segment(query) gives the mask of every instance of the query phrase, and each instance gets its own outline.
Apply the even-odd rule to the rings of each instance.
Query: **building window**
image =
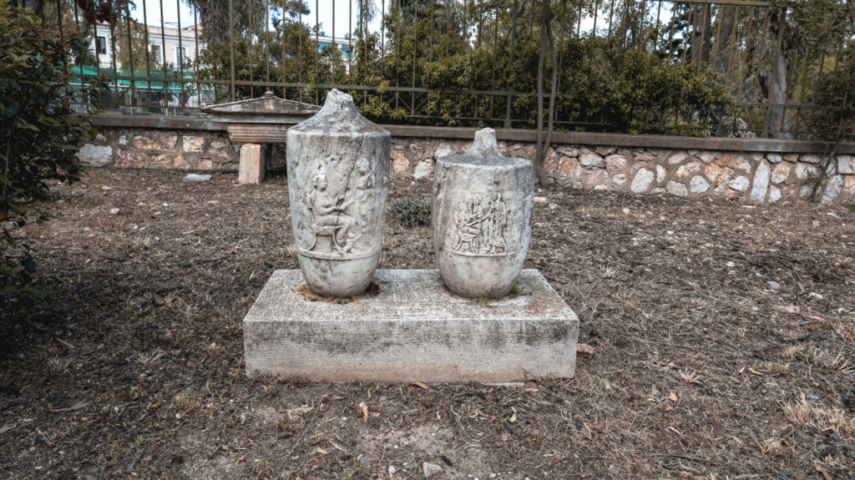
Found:
[[[180,47],[175,47],[176,53],[176,66],[184,64],[185,66],[188,62],[188,61],[186,57],[186,48],[184,47],[178,48]]]
[[[96,39],[96,45],[97,53],[100,55],[107,55],[106,38],[102,36],[97,36]]]
[[[163,64],[163,52],[161,46],[157,44],[151,44],[150,54],[153,60],[157,64]]]

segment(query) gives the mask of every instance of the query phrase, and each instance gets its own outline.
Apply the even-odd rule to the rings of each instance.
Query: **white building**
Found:
[[[147,25],[148,35],[148,44],[150,68],[161,68],[165,59],[167,67],[179,68],[181,58],[185,68],[191,68],[196,58],[197,46],[196,40],[197,34],[192,25],[186,26],[179,30],[176,22],[166,22],[163,28],[159,25]],[[96,30],[96,36],[93,41],[92,48],[96,55],[100,68],[113,68],[113,52],[112,39],[109,24],[98,24]],[[115,32],[118,52],[118,44],[127,48],[127,30]],[[200,54],[204,47],[204,42],[200,39],[198,50]],[[130,65],[121,65],[118,61],[116,68],[130,68]],[[145,68],[145,65],[134,65],[136,69]],[[202,36],[201,28],[197,35]]]

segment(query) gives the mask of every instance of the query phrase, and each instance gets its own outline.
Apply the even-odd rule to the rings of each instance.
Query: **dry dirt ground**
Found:
[[[58,202],[47,206],[57,217],[46,226],[27,228],[27,239],[36,251],[40,274],[53,292],[0,357],[0,473],[11,478],[423,478],[423,461],[443,467],[437,478],[523,479],[600,478],[855,478],[855,208],[808,205],[747,207],[732,203],[564,191],[543,192],[550,204],[537,204],[527,268],[538,268],[581,318],[580,341],[594,347],[594,356],[580,357],[576,379],[533,380],[521,386],[373,384],[315,384],[247,379],[244,373],[241,320],[274,269],[296,268],[284,177],[272,177],[259,186],[237,186],[235,175],[215,175],[211,182],[187,184],[177,172],[91,171],[80,184],[57,188]],[[406,228],[389,218],[381,268],[433,268],[429,228]],[[430,198],[428,184],[394,183],[390,197]]]

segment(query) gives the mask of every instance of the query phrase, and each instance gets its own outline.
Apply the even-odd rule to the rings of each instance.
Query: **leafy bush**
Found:
[[[28,10],[11,6],[4,0],[0,0],[0,109],[0,312],[6,313],[43,295],[31,286],[36,265],[27,245],[21,243],[16,231],[28,224],[47,221],[48,215],[38,207],[38,202],[47,198],[49,193],[48,181],[72,182],[78,179],[79,163],[76,157],[77,145],[94,134],[88,116],[75,113],[71,108],[73,93],[70,86],[73,65],[69,62],[73,49],[82,47],[77,39],[59,35],[42,27],[40,18]]]
[[[430,201],[406,197],[393,199],[389,206],[389,213],[392,219],[406,228],[413,228],[430,226],[432,207]]]

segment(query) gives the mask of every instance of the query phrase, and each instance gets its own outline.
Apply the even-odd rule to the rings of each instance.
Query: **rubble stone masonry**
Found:
[[[855,200],[855,154],[840,154],[832,161],[817,153],[755,152],[580,145],[557,143],[547,153],[546,170],[556,183],[564,188],[629,192],[636,194],[664,194],[690,198],[725,197],[752,203],[814,201],[826,203]],[[226,131],[99,127],[99,135],[95,140],[82,146],[78,155],[87,165],[100,167],[210,171],[237,171],[241,144],[231,142]],[[437,158],[464,152],[472,140],[395,136],[393,131],[391,159],[391,176],[431,182]],[[536,147],[533,142],[499,141],[503,155],[532,160]],[[284,145],[276,145],[268,149],[267,170],[285,170]]]

